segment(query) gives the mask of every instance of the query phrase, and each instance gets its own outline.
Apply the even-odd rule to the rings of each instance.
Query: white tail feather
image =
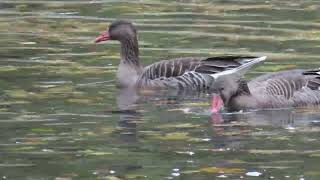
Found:
[[[255,58],[251,60],[251,61],[244,64],[236,68],[229,70],[228,70],[213,74],[209,75],[216,79],[217,78],[221,76],[229,75],[234,74],[243,75],[255,65],[260,63],[267,59],[266,55],[261,57]]]

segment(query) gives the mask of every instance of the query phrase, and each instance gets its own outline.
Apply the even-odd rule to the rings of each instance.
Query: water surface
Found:
[[[268,61],[251,72],[248,77],[274,71],[298,68],[311,68],[320,67],[319,55],[320,49],[320,1],[281,0],[257,1],[253,0],[236,1],[180,0],[175,1],[163,0],[94,0],[90,1],[72,0],[53,0],[49,1],[37,0],[1,0],[0,5],[0,101],[0,177],[4,179],[202,179],[301,179],[319,179],[320,146],[319,129],[320,114],[318,109],[287,109],[216,115],[209,115],[209,95],[204,94],[185,97],[138,97],[134,92],[119,90],[115,87],[115,74],[119,60],[119,44],[115,42],[96,45],[92,42],[100,32],[105,30],[110,22],[116,19],[129,19],[138,26],[142,64],[148,64],[163,59],[187,56],[211,56],[229,54],[268,55]]]

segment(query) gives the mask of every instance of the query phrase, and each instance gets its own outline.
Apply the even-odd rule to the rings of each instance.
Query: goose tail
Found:
[[[237,75],[241,76],[243,75],[256,65],[261,63],[266,60],[267,57],[265,56],[261,56],[263,57],[257,57],[243,60],[244,64],[238,67],[228,70],[213,74],[209,75],[216,79],[217,78],[221,76],[234,74]]]
[[[313,90],[320,90],[320,68],[318,69],[308,70],[304,72],[303,71],[303,75],[309,75],[313,77],[313,78],[310,79],[307,83],[307,87],[308,87]]]

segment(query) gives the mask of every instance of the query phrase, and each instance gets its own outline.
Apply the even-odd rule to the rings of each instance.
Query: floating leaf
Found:
[[[202,168],[199,170],[200,172],[215,173],[228,173],[232,174],[233,173],[237,174],[245,172],[245,169],[235,168],[226,168],[210,167],[205,167],[207,168]]]
[[[84,150],[86,151],[80,151],[80,153],[84,153],[83,154],[88,156],[89,155],[102,156],[107,155],[111,155],[114,153],[110,152],[106,152],[98,151],[88,150]]]
[[[236,174],[240,174],[245,172],[245,169],[237,168],[227,168],[211,167],[204,167],[206,168],[202,168],[198,170],[190,171],[183,171],[182,173],[186,174],[195,173],[203,172],[210,173],[219,173]]]
[[[146,178],[146,176],[141,174],[128,174],[127,176],[126,174],[126,179],[136,179],[141,178],[139,179],[143,178]]]

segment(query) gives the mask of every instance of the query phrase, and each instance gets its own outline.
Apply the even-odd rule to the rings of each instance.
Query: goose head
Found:
[[[127,79],[125,74],[124,72],[134,71],[133,72],[133,74],[137,75],[141,73],[141,67],[139,61],[139,48],[137,36],[137,31],[133,24],[130,22],[122,20],[119,20],[112,23],[109,28],[96,38],[95,41],[97,43],[104,41],[113,40],[119,41],[121,45],[121,60],[122,64],[127,64],[128,66],[124,67],[126,66],[119,67],[118,74],[120,74],[117,78],[122,78],[119,76],[124,76],[121,80]],[[136,79],[137,77],[133,78]]]
[[[224,76],[217,78],[214,84],[214,88],[213,88],[218,95],[214,95],[212,99],[212,113],[216,113],[220,111],[222,109],[223,105],[229,109],[237,109],[237,104],[240,103],[249,103],[247,102],[243,102],[242,98],[240,97],[250,97],[251,94],[247,83],[242,77],[243,76],[237,76],[227,75],[229,76]]]
[[[249,62],[242,65],[234,69],[224,71],[210,75],[215,79],[213,90],[219,95],[214,95],[212,99],[212,107],[211,112],[215,113],[219,112],[222,108],[224,103],[225,107],[229,107],[232,106],[233,100],[237,97],[243,95],[250,95],[250,91],[248,87],[247,82],[242,78],[244,74],[256,65],[262,63],[266,58],[266,56],[262,56],[254,59]]]
[[[119,20],[114,22],[113,22],[107,30],[102,33],[95,39],[95,43],[97,43],[110,40],[116,40],[122,42],[124,42],[131,39],[136,39],[137,35],[137,33],[136,29],[131,22],[130,22],[123,20]]]
[[[227,76],[222,76],[217,78],[214,84],[214,90],[219,94],[225,105],[226,106],[228,106],[233,97],[239,94],[240,89],[241,77],[239,76],[233,76],[229,75]]]

